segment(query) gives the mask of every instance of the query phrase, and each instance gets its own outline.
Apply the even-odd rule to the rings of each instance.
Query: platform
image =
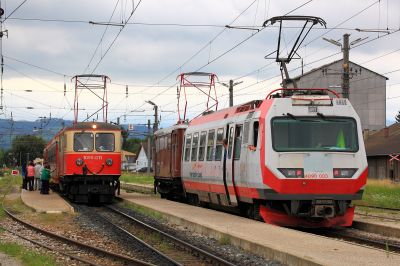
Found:
[[[372,248],[302,232],[290,229],[267,224],[217,211],[192,206],[137,193],[128,193],[121,191],[122,198],[133,203],[161,213],[170,222],[184,226],[195,232],[203,234],[219,239],[230,238],[230,243],[269,259],[273,259],[289,265],[400,265],[400,255]]]
[[[69,203],[56,193],[50,190],[49,194],[40,194],[39,191],[28,191],[23,189],[21,192],[21,198],[24,204],[36,210],[36,212],[53,213],[74,213],[74,209]]]

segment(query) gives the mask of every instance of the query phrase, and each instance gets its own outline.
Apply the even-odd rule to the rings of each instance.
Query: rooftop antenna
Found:
[[[326,28],[326,22],[322,19],[318,17],[310,16],[277,16],[271,18],[267,20],[263,23],[263,27],[275,24],[277,21],[279,24],[279,35],[278,39],[277,50],[265,56],[266,59],[274,59],[280,63],[280,69],[282,78],[282,82],[283,88],[287,88],[287,83],[292,81],[294,88],[297,88],[297,84],[295,80],[290,79],[286,64],[290,63],[291,59],[301,59],[297,53],[298,48],[299,48],[314,25],[319,24]],[[289,53],[284,57],[281,56],[281,42],[283,23],[287,21],[294,21],[305,22],[293,45]],[[275,53],[276,52],[276,57],[268,57]],[[293,56],[297,55],[297,57]]]

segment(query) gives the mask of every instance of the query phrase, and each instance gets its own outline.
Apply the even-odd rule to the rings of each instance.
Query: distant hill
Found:
[[[49,119],[39,119],[35,121],[16,121],[8,119],[0,119],[0,148],[5,150],[10,148],[12,141],[16,136],[23,135],[33,135],[40,136],[47,141],[51,140],[63,127],[71,125],[73,121],[54,118]],[[129,127],[134,129],[128,131],[129,133],[128,138],[137,138],[144,139],[147,132],[147,126],[143,125],[132,125]],[[122,127],[127,130],[129,125],[123,123]]]

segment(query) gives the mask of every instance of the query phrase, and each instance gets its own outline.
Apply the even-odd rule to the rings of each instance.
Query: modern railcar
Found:
[[[119,186],[119,178],[121,174],[121,128],[115,125],[103,122],[79,122],[61,130],[46,146],[44,152],[44,158],[50,164],[51,170],[52,184],[70,199],[76,202],[91,202],[91,201],[103,203],[110,202]]]
[[[200,204],[212,204],[236,209],[250,217],[263,220],[268,223],[286,226],[317,227],[351,226],[355,208],[350,204],[352,200],[361,199],[367,176],[367,165],[361,127],[359,118],[348,99],[330,96],[327,89],[280,89],[280,91],[269,95],[266,99],[254,101],[241,105],[206,114],[190,121],[185,132],[185,137],[182,147],[181,167],[180,177],[183,195],[188,201]],[[158,166],[156,165],[156,179],[160,180]],[[223,147],[223,139],[227,139],[227,148]],[[162,165],[162,160],[156,163]]]

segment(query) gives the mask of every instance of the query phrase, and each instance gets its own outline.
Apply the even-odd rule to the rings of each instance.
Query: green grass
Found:
[[[21,176],[16,176],[6,175],[1,178],[0,179],[0,220],[4,218],[5,217],[5,213],[3,209],[2,204],[4,200],[4,196],[10,192],[13,188],[14,187],[20,187],[22,183],[22,179]]]
[[[363,199],[360,201],[355,201],[356,204],[363,204],[377,206],[381,207],[396,208],[400,208],[400,184],[393,183],[389,180],[368,180],[366,188],[364,192]]]
[[[0,251],[22,262],[24,264],[22,265],[31,266],[48,266],[57,265],[57,264],[54,258],[49,256],[43,255],[25,248],[23,246],[13,243],[5,242],[1,242],[0,240]]]
[[[147,173],[133,173],[125,172],[121,175],[120,180],[120,181],[127,182],[127,183],[146,184],[153,185],[154,181],[154,177],[151,175],[147,175]]]

